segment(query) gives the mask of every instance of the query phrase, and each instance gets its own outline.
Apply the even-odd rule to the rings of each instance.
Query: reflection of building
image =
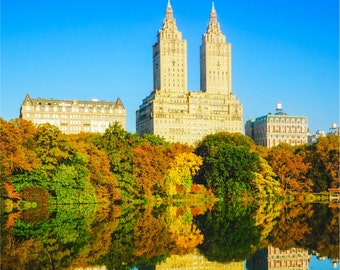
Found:
[[[268,114],[264,116],[259,117],[254,120],[250,119],[246,122],[245,127],[245,134],[250,137],[254,140],[255,144],[265,146],[269,148],[276,146],[281,143],[286,143],[290,145],[299,145],[304,144],[308,142],[308,122],[306,116],[298,116],[288,115],[282,112],[282,107],[281,103],[277,103],[277,112],[274,114]]]
[[[338,258],[336,258],[330,259],[324,256],[320,257],[320,255],[316,250],[315,252],[313,249],[312,254],[315,256],[317,260],[322,261],[327,260],[331,262],[333,270],[334,269],[340,269],[339,266],[340,259]]]
[[[107,270],[106,266],[87,266],[83,267],[80,267],[72,268],[72,270]]]
[[[173,16],[173,10],[169,1],[166,10],[166,16],[163,22],[163,27],[158,33],[157,40],[153,47],[153,90],[149,96],[145,98],[136,113],[136,129],[139,134],[154,134],[164,137],[167,141],[193,144],[207,135],[222,131],[237,132],[242,132],[242,106],[232,92],[231,81],[231,44],[226,42],[226,38],[221,31],[217,18],[217,14],[213,5],[206,33],[202,36],[202,44],[200,48],[200,91],[190,92],[187,88],[187,53],[186,40],[182,39],[182,33],[177,29],[176,22]]]
[[[208,269],[215,270],[244,270],[244,261],[240,262],[222,263],[212,262],[208,261],[205,257],[198,252],[196,249],[193,253],[185,255],[173,255],[165,260],[164,262],[159,265],[156,265],[154,269],[159,270],[176,270],[174,269],[181,270],[185,269],[188,270],[197,270],[201,269],[210,270]]]
[[[42,98],[33,99],[27,94],[21,106],[21,118],[32,121],[35,124],[49,123],[58,127],[62,132],[67,134],[83,132],[95,132],[104,133],[109,124],[117,122],[125,129],[126,125],[126,111],[119,97],[116,102],[99,101],[96,99],[89,101],[44,99]]]
[[[286,250],[280,250],[279,248],[271,247],[257,251],[253,257],[247,261],[247,269],[250,270],[308,270],[309,268],[308,266],[310,258],[308,251],[300,248],[293,248]]]

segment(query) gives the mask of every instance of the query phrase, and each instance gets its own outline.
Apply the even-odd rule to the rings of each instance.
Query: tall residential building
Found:
[[[27,94],[21,106],[21,110],[20,117],[24,119],[32,121],[35,124],[49,123],[56,126],[65,134],[72,134],[82,132],[93,132],[104,133],[110,124],[117,122],[125,129],[126,127],[126,110],[119,97],[115,102],[100,101],[96,99],[89,101],[45,99],[43,98],[39,98],[33,99]]]
[[[158,135],[171,142],[179,142],[193,145],[207,135],[223,131],[232,132],[242,132],[242,106],[240,102],[232,92],[231,83],[231,44],[226,42],[226,38],[221,31],[217,18],[217,14],[213,4],[206,33],[203,34],[200,55],[200,91],[187,91],[187,41],[182,39],[182,34],[177,28],[170,1],[168,1],[162,29],[158,31],[157,40],[153,47],[153,90],[143,101],[136,113],[136,130],[141,135],[146,133]]]
[[[254,120],[252,119],[248,119],[245,125],[245,134],[250,137],[254,140],[255,144],[264,146],[270,148],[276,146],[281,143],[286,143],[293,146],[300,145],[308,143],[308,139],[309,133],[307,117],[305,116],[300,116],[288,115],[282,111],[282,104],[277,102],[277,108],[275,114],[269,114],[259,117]]]

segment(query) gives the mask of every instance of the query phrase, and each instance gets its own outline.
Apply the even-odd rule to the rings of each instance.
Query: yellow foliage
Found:
[[[193,153],[184,152],[177,155],[174,160],[170,165],[170,169],[168,171],[166,178],[166,184],[169,196],[172,196],[177,194],[176,186],[183,186],[186,193],[190,192],[192,184],[192,178],[196,173],[199,169],[203,162],[202,158]]]

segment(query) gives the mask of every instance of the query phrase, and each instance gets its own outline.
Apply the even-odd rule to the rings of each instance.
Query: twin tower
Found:
[[[169,0],[166,9],[165,20],[164,18],[162,29],[158,31],[157,40],[153,47],[153,90],[149,96],[145,98],[136,113],[136,130],[141,135],[146,133],[158,135],[171,142],[179,142],[194,145],[206,135],[222,131],[233,132],[242,132],[242,106],[232,92],[231,81],[231,44],[226,42],[226,38],[221,31],[217,18],[217,14],[213,3],[206,32],[202,38],[202,44],[200,48],[200,91],[188,91],[187,82],[187,45],[186,40],[182,39],[182,34],[177,28],[176,21],[173,14],[173,9]]]

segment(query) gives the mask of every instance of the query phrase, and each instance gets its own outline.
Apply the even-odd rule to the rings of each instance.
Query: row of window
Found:
[[[299,119],[298,117],[298,119],[286,117],[284,118],[269,118],[269,123],[287,123],[296,124],[294,123],[300,124],[300,123],[304,124],[306,123],[306,119]]]
[[[35,115],[34,113],[34,118],[39,119],[39,118],[50,119],[106,119],[112,121],[113,117],[112,116],[104,115],[75,115],[57,114],[42,114],[36,113]],[[25,114],[24,117],[29,118],[31,118],[31,114],[27,113],[29,114]]]

